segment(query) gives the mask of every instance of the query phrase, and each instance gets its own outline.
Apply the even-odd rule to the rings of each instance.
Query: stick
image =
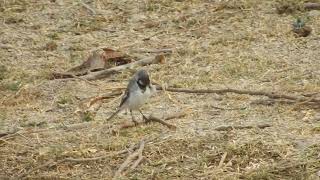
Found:
[[[98,84],[88,81],[88,80],[81,77],[79,76],[82,76],[86,74],[86,73],[81,74],[79,75],[75,75],[71,73],[67,72],[66,73],[64,72],[53,72],[52,75],[52,77],[53,75],[52,80],[58,79],[63,80],[73,80],[78,79],[83,81],[91,85],[98,86]]]
[[[221,168],[222,167],[225,160],[227,156],[227,152],[225,152],[222,156],[218,166],[218,168]]]
[[[137,49],[139,50],[135,50],[132,52],[141,53],[171,53],[174,51],[171,49],[157,49],[151,50],[141,49]]]
[[[110,75],[123,70],[130,69],[136,66],[145,66],[151,64],[155,64],[160,63],[163,58],[163,55],[158,55],[154,57],[148,57],[134,62],[111,68],[100,71],[92,72],[82,77],[88,80],[95,80],[104,78],[109,76]]]
[[[105,94],[101,96],[99,96],[91,100],[90,100],[89,104],[90,102],[90,106],[97,102],[98,101],[106,99],[113,98],[113,97],[121,95],[123,93],[120,91],[116,91],[114,92],[110,92],[112,93]]]
[[[148,120],[157,122],[163,125],[168,127],[170,129],[175,130],[177,127],[166,122],[154,116],[150,115],[148,119]]]
[[[149,123],[149,121],[140,121],[136,123],[130,122],[131,123],[127,123],[122,125],[118,128],[116,129],[122,130],[120,129],[125,129],[133,127],[144,124]],[[166,126],[170,129],[176,129],[176,126],[170,124],[164,121],[159,118],[153,117],[155,116],[150,115],[149,118],[152,121],[157,122]],[[184,112],[177,112],[179,113],[175,113],[168,116],[164,118],[164,120],[168,120],[176,118],[180,118],[186,115],[186,113]],[[113,131],[116,132],[116,130]]]
[[[133,160],[134,159],[137,157],[139,157],[140,153],[141,155],[144,148],[145,142],[143,140],[140,142],[140,146],[138,150],[128,155],[128,156],[125,161],[121,164],[118,170],[116,171],[114,176],[113,179],[115,179],[121,176],[122,173],[126,168]],[[139,161],[139,158],[138,159]]]
[[[250,125],[244,126],[221,126],[214,129],[214,130],[219,131],[226,131],[234,129],[251,129],[256,127],[262,129],[269,127],[271,127],[271,125],[269,124],[262,124],[260,125],[254,126]]]
[[[269,93],[270,92],[256,91],[245,90],[229,89],[231,88],[225,89],[215,89],[217,90],[211,89],[198,89],[200,90],[173,88],[167,88],[164,90],[172,92],[196,93],[200,93],[198,94],[205,93],[210,93],[223,94],[228,93],[245,94],[257,96],[266,96],[273,99],[286,99],[298,101],[299,101],[320,102],[320,99],[313,98],[313,99],[306,98],[287,95],[281,94],[277,94],[273,92]],[[156,86],[157,90],[162,90],[164,89],[160,86]]]
[[[214,106],[209,106],[215,109],[222,110],[231,110],[229,111],[234,110],[242,110],[246,109],[246,107],[238,108],[225,108]]]
[[[162,33],[163,32],[165,31],[160,31],[158,32],[157,32],[153,34],[148,37],[142,39],[143,41],[150,40],[152,37],[157,36],[157,35]]]

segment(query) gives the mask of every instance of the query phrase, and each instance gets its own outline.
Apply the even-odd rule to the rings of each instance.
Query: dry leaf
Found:
[[[162,55],[158,55],[155,57],[158,61],[159,59],[160,64],[164,64],[166,62],[165,57],[165,56],[161,54]]]
[[[115,51],[111,49],[107,48],[103,48],[104,53],[101,54],[101,56],[103,59],[105,63],[105,68],[109,68],[115,66],[117,66],[130,63],[131,61],[132,63],[132,59],[127,55],[118,51]]]
[[[132,58],[124,53],[108,48],[103,48],[102,50],[98,50],[94,52],[80,65],[72,68],[67,71],[68,72],[58,73],[56,72],[52,73],[52,79],[70,78],[74,76],[80,76],[88,74],[89,72],[98,71],[125,64],[132,62]]]

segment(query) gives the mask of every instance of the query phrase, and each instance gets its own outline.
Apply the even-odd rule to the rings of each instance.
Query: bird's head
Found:
[[[149,76],[146,70],[140,70],[136,73],[136,77],[138,85],[142,87],[145,87],[150,85],[150,81]]]

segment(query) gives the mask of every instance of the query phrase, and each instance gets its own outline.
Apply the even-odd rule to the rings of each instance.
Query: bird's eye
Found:
[[[139,81],[138,79],[138,84],[143,85],[144,85],[143,81],[140,79]]]

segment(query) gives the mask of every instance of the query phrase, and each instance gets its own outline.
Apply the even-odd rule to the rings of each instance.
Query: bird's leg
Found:
[[[132,119],[133,123],[134,121],[135,127],[138,123],[135,119],[133,115],[133,113],[131,109],[130,111],[130,112]]]
[[[150,119],[145,116],[139,108],[139,111],[142,116],[144,121],[146,122],[150,122]]]

